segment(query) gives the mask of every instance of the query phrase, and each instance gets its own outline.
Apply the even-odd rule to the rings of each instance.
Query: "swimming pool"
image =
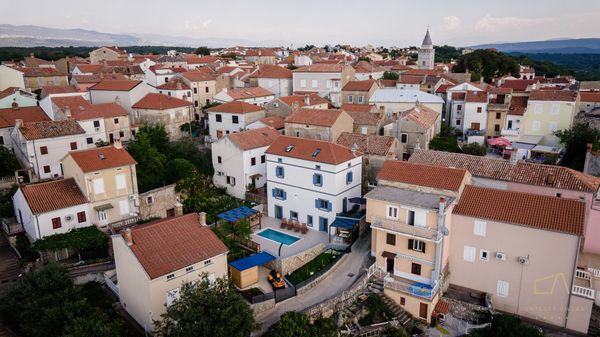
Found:
[[[295,236],[284,233],[270,228],[269,228],[257,233],[257,235],[276,242],[282,243],[289,246],[300,240],[300,238]]]

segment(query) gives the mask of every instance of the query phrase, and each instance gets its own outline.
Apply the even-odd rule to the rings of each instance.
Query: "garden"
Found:
[[[332,266],[339,260],[344,253],[340,251],[330,249],[325,251],[303,266],[292,273],[288,274],[286,277],[289,282],[296,286],[307,280],[320,272],[328,270]]]

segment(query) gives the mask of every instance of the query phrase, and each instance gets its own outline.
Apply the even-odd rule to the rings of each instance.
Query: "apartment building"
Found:
[[[249,83],[251,87],[256,86],[263,88],[274,94],[275,98],[288,96],[292,94],[293,90],[292,75],[292,71],[286,68],[275,65],[264,64],[259,66],[249,77]]]
[[[264,105],[265,111],[267,116],[274,116],[287,117],[295,110],[302,107],[318,109],[327,109],[329,106],[329,101],[321,97],[317,93],[312,94],[294,95],[276,98]]]
[[[521,133],[524,135],[543,136],[542,145],[554,146],[558,144],[558,139],[554,134],[555,131],[568,129],[572,126],[579,100],[579,93],[566,90],[534,90],[530,94],[522,125],[522,129]]]
[[[206,110],[208,116],[209,134],[212,141],[216,141],[223,136],[232,133],[239,132],[245,130],[247,126],[265,117],[265,112],[263,108],[258,106],[240,101],[235,101],[222,104],[210,108]]]
[[[89,88],[90,101],[92,104],[113,103],[119,103],[124,108],[129,111],[132,120],[135,118],[133,105],[140,100],[147,94],[156,91],[141,80],[103,80]]]
[[[356,81],[349,81],[342,89],[342,104],[368,104],[371,97],[375,91],[381,87],[376,80],[372,79],[366,79],[368,80]]]
[[[30,122],[48,121],[50,120],[41,108],[37,106],[31,107],[19,107],[3,109],[0,109],[0,146],[4,146],[10,150],[13,148],[13,141],[11,135],[12,134],[17,120],[21,120],[25,123]]]
[[[338,107],[343,103],[341,100],[341,89],[350,81],[355,81],[355,70],[350,65],[336,64],[314,64],[301,67],[293,71],[293,86],[295,94],[316,93],[320,96],[331,101],[333,106]]]

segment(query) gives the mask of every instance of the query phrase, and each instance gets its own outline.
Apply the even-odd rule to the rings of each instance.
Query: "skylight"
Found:
[[[288,152],[292,151],[294,147],[294,145],[288,145],[287,147],[286,145],[285,151]]]
[[[312,153],[312,157],[317,157],[321,151],[321,150],[322,149],[318,148]]]

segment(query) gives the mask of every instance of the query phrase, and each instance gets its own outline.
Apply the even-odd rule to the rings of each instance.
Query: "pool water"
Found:
[[[289,235],[285,233],[269,228],[267,229],[262,231],[258,233],[257,234],[257,235],[277,242],[282,243],[285,245],[291,245],[297,241],[301,239],[300,238],[292,235]]]

